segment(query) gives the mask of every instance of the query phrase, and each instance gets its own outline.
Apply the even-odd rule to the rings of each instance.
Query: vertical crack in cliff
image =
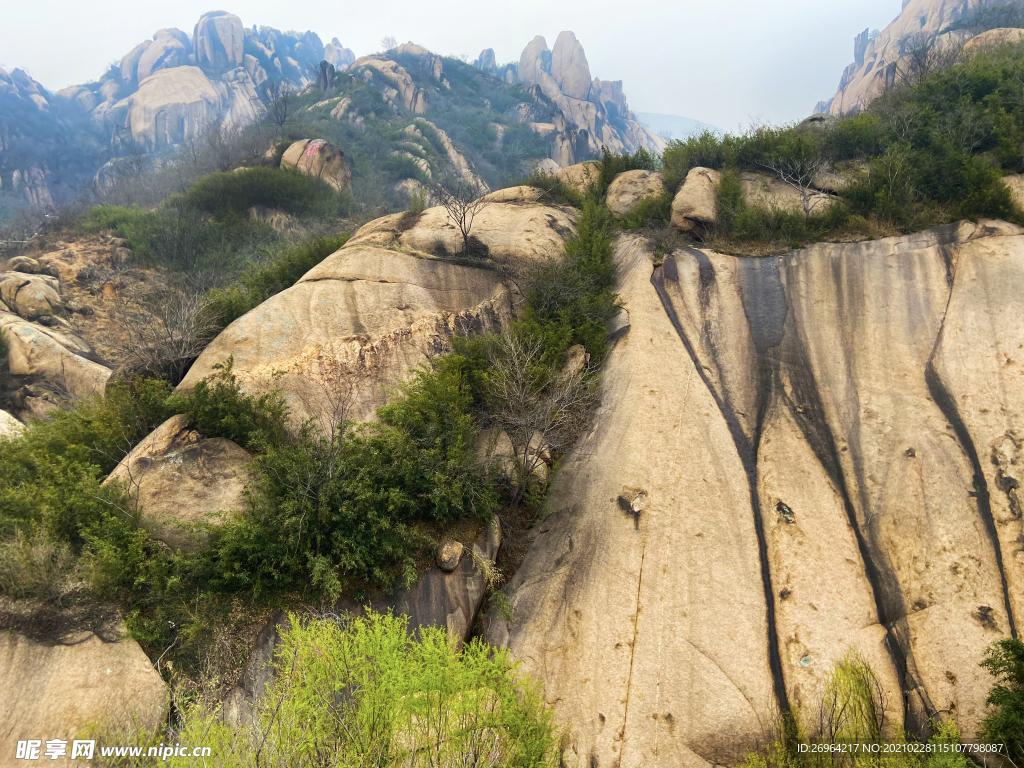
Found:
[[[971,465],[973,476],[972,481],[979,513],[992,547],[1001,582],[1004,605],[1012,638],[1018,638],[999,538],[991,505],[991,499],[987,482],[976,447],[953,396],[946,387],[934,366],[934,360],[942,341],[956,278],[956,264],[954,247],[947,245],[939,249],[946,267],[946,280],[949,291],[936,340],[925,368],[925,381],[930,395],[952,427],[959,443]]]
[[[1000,544],[991,505],[991,501],[987,483],[974,442],[960,414],[955,401],[943,383],[930,358],[925,369],[925,379],[930,395],[951,425],[963,451],[970,462],[973,473],[972,483],[979,513],[992,547],[1001,582],[1002,594],[1011,637],[1017,638],[1017,634]]]
[[[689,355],[696,371],[709,391],[726,423],[747,477],[749,493],[757,541],[767,618],[767,632],[768,660],[773,682],[773,689],[779,709],[788,713],[790,707],[783,674],[776,621],[776,609],[767,550],[767,544],[756,481],[757,477],[756,455],[733,409],[718,393],[704,370],[694,348],[684,330],[665,287],[665,279],[679,281],[674,257],[669,256],[661,267],[656,268],[650,279],[668,317]]]
[[[643,574],[646,552],[646,537],[644,537],[642,549],[633,622],[633,635],[630,647],[630,665],[627,683],[619,755],[619,763],[625,750],[626,736],[626,731],[628,724],[628,715],[632,684],[633,671],[636,653],[636,646],[638,634],[638,626],[641,608],[641,595]]]

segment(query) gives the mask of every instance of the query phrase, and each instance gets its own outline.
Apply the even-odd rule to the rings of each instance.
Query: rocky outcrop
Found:
[[[744,259],[696,249],[677,250],[655,269],[652,248],[634,237],[619,243],[619,291],[631,324],[607,358],[592,430],[564,461],[548,498],[556,514],[540,523],[537,539],[507,590],[514,609],[512,623],[492,619],[487,638],[509,646],[528,672],[544,679],[546,697],[569,729],[572,761],[620,765],[733,763],[757,743],[777,708],[796,706],[812,728],[823,681],[833,662],[854,648],[874,667],[889,700],[889,721],[920,735],[935,714],[953,712],[966,739],[974,739],[991,681],[978,664],[991,641],[1014,635],[1024,604],[1024,566],[1017,541],[1024,533],[1017,504],[1021,406],[1019,347],[1023,340],[1024,229],[983,220],[867,243],[817,245],[773,259]]]
[[[986,31],[969,40],[964,46],[964,53],[971,54],[985,49],[1007,45],[1017,45],[1024,42],[1024,29],[1016,28],[1000,28]]]
[[[7,439],[13,439],[23,432],[25,427],[20,421],[6,411],[0,410],[0,440]]]
[[[188,64],[192,49],[191,42],[186,34],[180,30],[172,28],[159,30],[154,34],[152,43],[148,44],[137,63],[136,79],[140,82],[159,70],[184,66]]]
[[[125,487],[142,516],[143,523],[153,536],[175,549],[193,551],[204,546],[208,538],[203,526],[222,522],[229,516],[247,507],[243,489],[253,478],[247,467],[253,458],[244,450],[227,438],[205,438],[188,426],[187,416],[177,415],[162,424],[134,448],[109,475],[103,484],[120,483]]]
[[[516,74],[518,81],[537,85],[545,96],[557,105],[566,119],[578,130],[587,132],[582,137],[583,144],[591,154],[600,155],[602,145],[615,153],[632,152],[641,147],[658,154],[667,146],[662,138],[644,128],[627,108],[621,82],[605,83],[591,76],[584,50],[572,32],[564,31],[557,37],[554,49],[549,52],[545,39],[538,35],[526,46],[520,58]],[[586,159],[578,151],[574,156],[577,160]]]
[[[11,374],[51,385],[62,393],[75,397],[91,397],[102,393],[112,370],[97,362],[90,346],[67,328],[61,326],[47,327],[24,319],[13,313],[0,311],[0,331],[8,347],[8,368]]]
[[[90,632],[77,633],[52,644],[40,644],[17,633],[0,633],[0,666],[4,671],[0,678],[0,742],[6,749],[0,764],[14,766],[24,761],[14,759],[16,742],[29,739],[61,739],[69,743],[88,727],[104,726],[112,733],[137,728],[140,732],[153,733],[166,717],[168,696],[165,684],[137,643],[125,637],[100,637]]]
[[[633,170],[618,174],[611,182],[607,191],[606,204],[614,216],[621,218],[629,215],[646,199],[657,198],[667,193],[662,174],[657,172],[641,170]]]
[[[45,318],[50,318],[63,309],[63,300],[60,293],[61,289],[60,281],[55,277],[38,274],[27,274],[19,272],[0,273],[0,310],[7,309],[27,320],[35,321]]]
[[[327,258],[292,286],[228,326],[203,352],[179,387],[186,389],[213,372],[213,367],[233,355],[235,372],[246,391],[282,389],[296,424],[321,414],[330,399],[343,394],[350,419],[373,419],[377,408],[385,402],[385,387],[394,387],[425,361],[450,349],[450,337],[456,333],[495,331],[511,318],[511,296],[494,271],[451,262],[431,256],[438,250],[456,251],[462,239],[441,208],[433,208],[421,215],[397,214],[377,220],[361,228],[342,249]],[[566,237],[574,230],[573,219],[562,210],[539,205],[493,203],[479,213],[471,231],[493,257],[542,258],[558,256]]]
[[[242,126],[256,118],[258,98],[255,85],[243,67],[223,74],[222,80],[212,81],[198,67],[184,66],[160,70],[142,82],[137,90],[128,100],[128,128],[134,141],[152,150],[161,150],[181,143],[196,136],[212,122],[222,118],[227,126]]]
[[[352,194],[351,169],[343,151],[322,139],[298,141],[289,146],[281,157],[281,168],[292,168],[307,176],[322,180],[337,191]]]
[[[717,221],[717,189],[721,179],[721,173],[715,170],[696,166],[689,171],[683,185],[676,194],[672,202],[671,226],[678,231],[689,232],[712,227]]]
[[[679,232],[703,232],[713,227],[718,222],[718,188],[721,182],[721,173],[716,170],[700,167],[691,169],[673,200],[671,226]],[[743,171],[740,175],[740,183],[746,205],[771,210],[810,214],[822,213],[836,198],[825,192],[820,192],[813,188],[802,190],[783,181],[779,177]],[[817,181],[824,187],[839,190],[845,186],[846,178],[823,173]]]
[[[377,72],[386,80],[392,84],[396,90],[395,97],[392,101],[402,108],[415,114],[423,114],[427,112],[428,104],[426,91],[418,86],[411,75],[403,66],[380,55],[360,57],[351,65],[350,69],[368,68]]]
[[[344,47],[336,36],[324,48],[323,58],[335,67],[339,71],[343,70],[352,64],[356,59],[354,52],[350,49]]]
[[[208,74],[216,77],[243,64],[245,37],[241,20],[238,16],[222,11],[214,11],[203,14],[195,26],[193,37],[195,64]]]
[[[907,43],[961,44],[965,32],[941,34],[946,27],[961,18],[971,3],[963,0],[905,0],[900,15],[881,32],[865,30],[854,40],[854,61],[843,72],[837,93],[829,101],[820,103],[815,111],[838,115],[855,111],[863,108],[895,81],[898,64],[907,53]]]
[[[587,161],[562,168],[553,174],[556,181],[581,194],[586,194],[590,187],[599,180],[601,167],[599,163],[592,161]]]

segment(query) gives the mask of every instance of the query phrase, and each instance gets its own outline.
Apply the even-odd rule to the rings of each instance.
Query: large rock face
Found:
[[[865,30],[854,40],[854,61],[843,72],[837,93],[829,101],[820,103],[816,111],[838,115],[864,108],[893,81],[897,64],[906,52],[907,42],[913,40],[934,41],[943,37],[957,37],[948,41],[953,44],[960,42],[961,33],[940,36],[940,32],[963,15],[966,8],[976,3],[971,0],[904,0],[902,10],[898,17],[881,32]]]
[[[551,155],[563,165],[585,159],[588,152],[599,156],[603,145],[613,152],[633,152],[640,147],[659,153],[667,146],[663,139],[640,125],[628,108],[623,94],[621,81],[603,82],[598,78],[591,79],[589,67],[583,48],[572,32],[564,31],[559,34],[553,50],[548,49],[545,38],[537,36],[523,50],[516,71],[518,81],[537,85],[545,96],[557,105],[568,122],[581,132],[581,147],[563,157]]]
[[[619,242],[620,290],[631,325],[607,359],[594,427],[565,461],[552,489],[553,516],[543,521],[536,541],[508,589],[515,610],[512,624],[492,620],[488,639],[508,645],[527,671],[544,679],[546,696],[570,731],[574,761],[626,765],[733,763],[758,742],[777,707],[796,705],[812,727],[823,680],[834,661],[853,648],[874,666],[890,703],[889,722],[920,734],[936,712],[953,712],[966,738],[973,740],[992,679],[977,665],[990,642],[1013,634],[1024,607],[1024,561],[1018,487],[1024,395],[1018,350],[1024,343],[1024,229],[983,221],[859,244],[821,244],[773,259],[744,259],[693,249],[677,250],[655,269],[652,248],[636,238]]]
[[[241,19],[233,14],[222,11],[214,11],[202,15],[195,26],[193,38],[196,64],[210,75],[216,76],[242,65],[243,61],[245,36]]]
[[[252,458],[245,450],[227,438],[205,438],[188,427],[187,416],[177,415],[165,422],[142,441],[115,468],[104,483],[118,482],[124,485],[142,512],[144,523],[154,537],[177,549],[192,551],[206,544],[207,536],[195,524],[223,522],[224,516],[245,509],[244,487],[253,479],[247,467]]]
[[[351,169],[343,151],[318,138],[317,140],[301,140],[294,143],[283,153],[281,160],[281,168],[294,168],[304,175],[322,180],[339,192],[352,193],[351,178]]]
[[[16,742],[28,739],[62,739],[69,743],[90,726],[105,725],[113,731],[132,728],[151,733],[162,723],[167,711],[168,696],[165,684],[137,643],[129,639],[101,638],[91,632],[83,632],[54,644],[40,644],[16,633],[0,633],[0,743],[3,749],[0,765],[7,767],[25,763],[15,759]]]
[[[199,68],[189,66],[158,71],[142,83],[137,92],[131,96],[128,117],[130,130],[134,140],[153,149],[162,149],[182,142],[200,133],[203,128],[219,116],[221,103],[220,95],[213,84]]]

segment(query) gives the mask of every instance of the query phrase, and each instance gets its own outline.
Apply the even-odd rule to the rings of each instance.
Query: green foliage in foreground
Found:
[[[835,168],[852,174],[855,182],[843,191],[836,206],[805,216],[775,211],[742,211],[723,184],[718,201],[727,209],[717,234],[739,240],[774,240],[813,241],[842,228],[871,221],[909,231],[962,218],[993,217],[1022,222],[1024,214],[1015,208],[1001,176],[1024,170],[1024,102],[1019,95],[1024,72],[1024,50],[1020,45],[980,52],[952,66],[896,88],[875,100],[864,113],[838,119],[820,131],[760,126],[742,135],[719,136],[710,132],[670,143],[663,156],[664,174],[671,190],[677,189],[691,168],[701,166],[729,171],[755,171],[771,175],[784,167],[792,176]]]
[[[956,749],[962,744],[958,728],[953,720],[933,722],[927,749],[876,753],[863,749],[863,745],[905,744],[912,742],[897,726],[887,720],[886,701],[881,684],[871,666],[857,652],[850,652],[832,667],[822,687],[822,701],[818,712],[791,712],[778,723],[775,737],[762,749],[747,756],[744,768],[836,768],[853,766],[857,768],[968,768],[971,764],[965,752]],[[812,746],[847,745],[862,745],[859,751],[812,751]],[[803,724],[809,719],[813,723],[814,733],[807,733]]]
[[[1010,759],[1019,763],[1024,756],[1024,641],[1008,638],[996,642],[988,650],[982,664],[996,680],[986,702],[993,708],[982,723],[981,731],[983,739],[989,742],[1005,744]]]
[[[520,675],[505,651],[474,640],[458,653],[444,629],[423,628],[416,639],[410,638],[405,619],[373,614],[339,621],[313,620],[303,623],[293,615],[292,628],[283,634],[278,675],[258,705],[252,721],[236,728],[222,724],[216,711],[197,707],[186,713],[174,741],[212,746],[212,760],[208,764],[222,768],[265,765],[384,766],[428,767],[458,765],[501,768],[540,768],[557,765],[557,743],[551,712],[545,707],[539,686]],[[192,764],[195,760],[171,758],[170,766]]]

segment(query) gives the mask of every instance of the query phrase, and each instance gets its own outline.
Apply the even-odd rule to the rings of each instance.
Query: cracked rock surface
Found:
[[[1013,635],[1024,609],[1024,532],[1018,496],[1024,408],[1024,231],[1000,221],[948,225],[917,234],[855,244],[820,244],[771,259],[740,258],[697,249],[678,249],[655,268],[652,247],[639,237],[622,237],[617,245],[620,291],[630,327],[615,343],[602,374],[600,409],[553,483],[550,516],[507,590],[514,609],[512,623],[492,619],[487,639],[508,646],[527,672],[543,680],[547,699],[570,730],[571,758],[603,766],[703,765],[737,762],[763,735],[779,707],[798,706],[804,717],[815,718],[823,681],[833,663],[854,648],[874,667],[889,698],[888,722],[921,734],[936,711],[953,710],[966,739],[974,739],[991,681],[978,664],[991,641]]]

